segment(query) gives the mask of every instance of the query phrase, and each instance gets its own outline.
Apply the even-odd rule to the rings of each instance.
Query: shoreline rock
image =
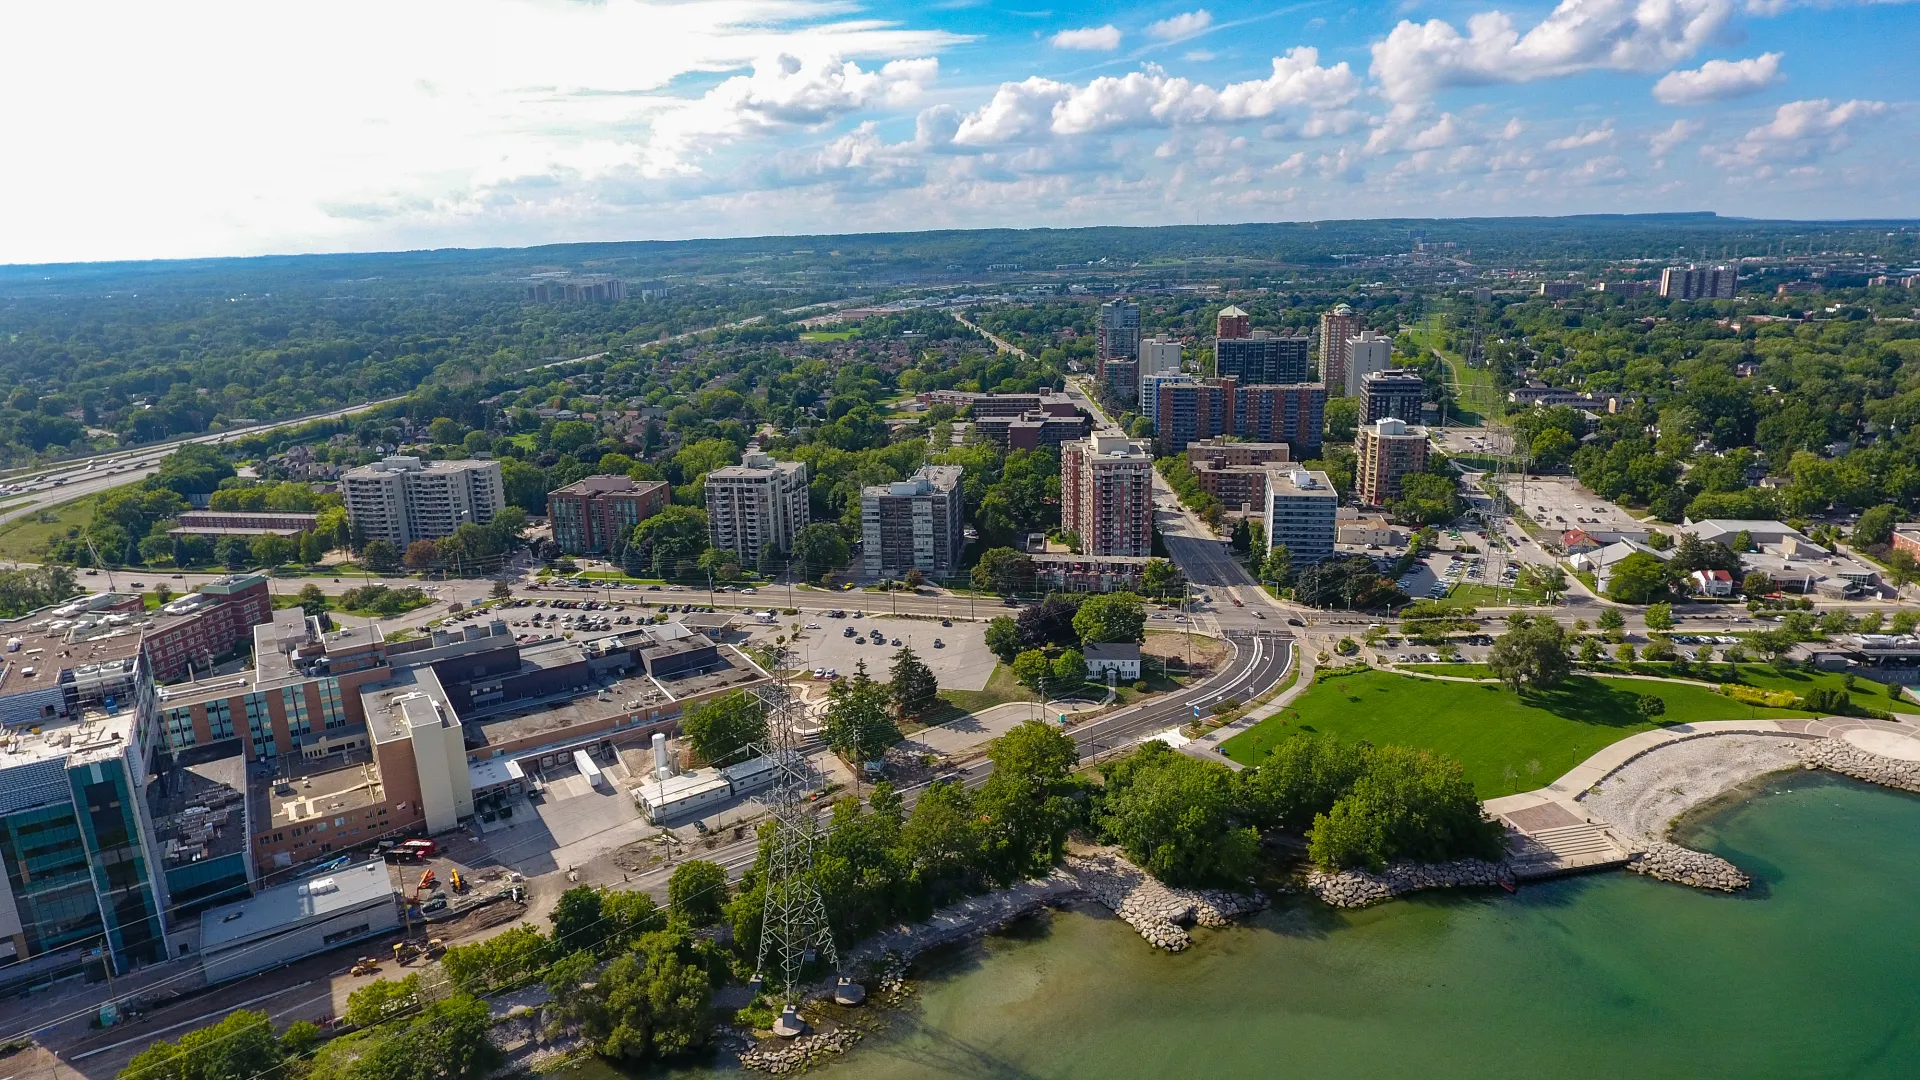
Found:
[[[1863,781],[1910,792],[1920,793],[1920,762],[1886,757],[1857,747],[1843,739],[1824,738],[1803,747],[1802,759],[1807,769],[1822,768]]]
[[[1657,879],[1698,888],[1727,892],[1739,891],[1750,886],[1752,878],[1732,863],[1718,856],[1665,841],[1639,839],[1635,845],[1643,849],[1630,853],[1627,870]]]
[[[1330,872],[1310,869],[1305,876],[1306,890],[1323,902],[1338,908],[1355,909],[1390,900],[1417,891],[1434,888],[1489,887],[1512,882],[1512,874],[1506,864],[1473,859],[1432,864],[1397,861],[1378,873],[1354,869]]]
[[[1118,850],[1108,848],[1081,855],[1070,855],[1066,860],[1066,873],[1076,881],[1083,893],[1135,928],[1147,943],[1170,952],[1182,952],[1193,943],[1187,926],[1225,927],[1236,917],[1265,908],[1268,899],[1256,889],[1250,895],[1215,889],[1184,889],[1164,885],[1124,858]]]

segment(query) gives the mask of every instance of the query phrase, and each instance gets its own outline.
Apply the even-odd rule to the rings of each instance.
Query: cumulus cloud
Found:
[[[1109,24],[1098,27],[1081,28],[1058,32],[1050,39],[1054,48],[1091,51],[1113,51],[1121,45],[1122,33],[1114,26]]]
[[[1733,10],[1732,0],[1563,0],[1546,18],[1523,34],[1503,11],[1487,11],[1468,18],[1466,34],[1439,18],[1420,24],[1403,20],[1386,37],[1372,46],[1371,73],[1391,101],[1420,101],[1449,86],[1526,82],[1594,70],[1653,71],[1693,55],[1725,26]]]
[[[1215,87],[1171,75],[1153,64],[1125,76],[1096,78],[1084,86],[1035,77],[1016,83],[1002,83],[988,103],[963,117],[951,140],[959,146],[978,147],[1084,135],[1127,128],[1247,121],[1270,117],[1289,109],[1332,109],[1345,105],[1357,96],[1360,82],[1345,62],[1329,67],[1320,67],[1316,49],[1301,47],[1273,59],[1270,77]]]
[[[1851,141],[1851,129],[1889,113],[1891,107],[1882,101],[1852,100],[1837,104],[1823,98],[1789,102],[1778,107],[1772,121],[1751,129],[1730,147],[1712,151],[1711,155],[1724,164],[1754,165],[1775,161],[1802,162],[1844,149]]]
[[[1705,125],[1698,121],[1682,119],[1674,121],[1671,126],[1656,133],[1649,139],[1649,149],[1651,154],[1657,161],[1663,158],[1675,148],[1689,141],[1703,130]]]
[[[1146,31],[1149,36],[1162,41],[1175,41],[1194,36],[1206,30],[1212,25],[1213,17],[1206,9],[1198,9],[1149,24]]]
[[[937,58],[894,60],[875,70],[863,70],[857,63],[824,56],[808,57],[782,54],[755,61],[751,75],[731,76],[699,98],[662,112],[652,123],[653,138],[648,149],[649,168],[657,172],[692,171],[689,156],[711,145],[753,136],[818,127],[865,108],[909,104],[938,75]]]
[[[1617,134],[1609,121],[1596,128],[1583,129],[1569,136],[1549,141],[1546,145],[1548,149],[1562,151],[1590,147],[1612,142]]]
[[[1714,101],[1755,92],[1781,81],[1780,66],[1783,53],[1769,52],[1759,56],[1735,61],[1710,60],[1697,69],[1673,71],[1662,77],[1653,88],[1652,93],[1657,100],[1667,105],[1685,105]]]

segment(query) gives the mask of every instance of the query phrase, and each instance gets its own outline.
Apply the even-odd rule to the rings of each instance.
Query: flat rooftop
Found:
[[[394,892],[387,867],[382,861],[372,861],[263,891],[247,900],[210,909],[201,914],[201,952],[212,953],[343,911],[352,911],[384,898],[390,902]]]
[[[35,724],[10,727],[0,739],[0,771],[51,761],[65,761],[69,768],[96,760],[108,759],[122,755],[132,735],[134,714],[129,708],[112,714],[96,709],[85,709],[76,716],[63,719],[56,717]]]
[[[255,821],[266,824],[256,826],[256,831],[275,829],[352,813],[383,801],[384,795],[377,768],[363,750],[345,757],[360,759],[344,765],[341,757],[329,755],[326,765],[303,771],[295,764],[292,774],[253,784],[249,791]]]
[[[742,687],[762,681],[767,677],[744,656],[730,646],[721,646],[717,652],[726,667],[703,674],[654,680],[636,667],[623,677],[598,679],[590,691],[512,703],[493,712],[480,712],[464,722],[469,752],[491,745],[519,742],[647,709],[655,708],[730,687]]]
[[[150,782],[147,791],[155,836],[162,846],[162,856],[168,868],[242,852],[249,842],[243,812],[247,796],[247,765],[236,744],[227,743],[220,756],[196,760],[182,755],[162,781]]]

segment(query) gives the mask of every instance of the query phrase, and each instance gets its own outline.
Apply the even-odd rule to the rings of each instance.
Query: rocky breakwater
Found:
[[[1164,885],[1124,858],[1116,849],[1102,849],[1086,855],[1069,856],[1064,870],[1077,880],[1082,891],[1134,927],[1148,943],[1171,952],[1181,952],[1193,943],[1186,927],[1194,925],[1217,927],[1229,925],[1235,917],[1265,908],[1267,899],[1257,890],[1245,895],[1223,890],[1190,890]]]
[[[861,1039],[861,1033],[848,1027],[831,1031],[805,1034],[790,1040],[767,1039],[738,1054],[740,1063],[743,1068],[779,1075],[804,1069],[827,1058],[844,1053]]]
[[[1698,888],[1731,892],[1746,888],[1752,883],[1750,877],[1733,864],[1718,856],[1684,847],[1664,841],[1641,839],[1634,845],[1639,849],[1629,855],[1628,869],[1653,878]]]
[[[1361,908],[1419,890],[1436,888],[1489,887],[1511,882],[1512,876],[1505,864],[1473,859],[1440,863],[1395,862],[1378,872],[1354,869],[1335,871],[1309,870],[1305,877],[1307,891],[1329,905],[1341,908]]]
[[[1911,792],[1920,792],[1920,761],[1892,758],[1864,750],[1842,739],[1828,738],[1808,743],[1802,752],[1802,760],[1806,768],[1823,768],[1860,780]]]

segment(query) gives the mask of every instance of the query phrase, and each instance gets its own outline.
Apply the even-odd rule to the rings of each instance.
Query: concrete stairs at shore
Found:
[[[1558,803],[1549,803],[1502,816],[1508,827],[1509,852],[1507,861],[1517,879],[1539,878],[1625,864],[1629,854],[1605,829],[1590,822]]]

